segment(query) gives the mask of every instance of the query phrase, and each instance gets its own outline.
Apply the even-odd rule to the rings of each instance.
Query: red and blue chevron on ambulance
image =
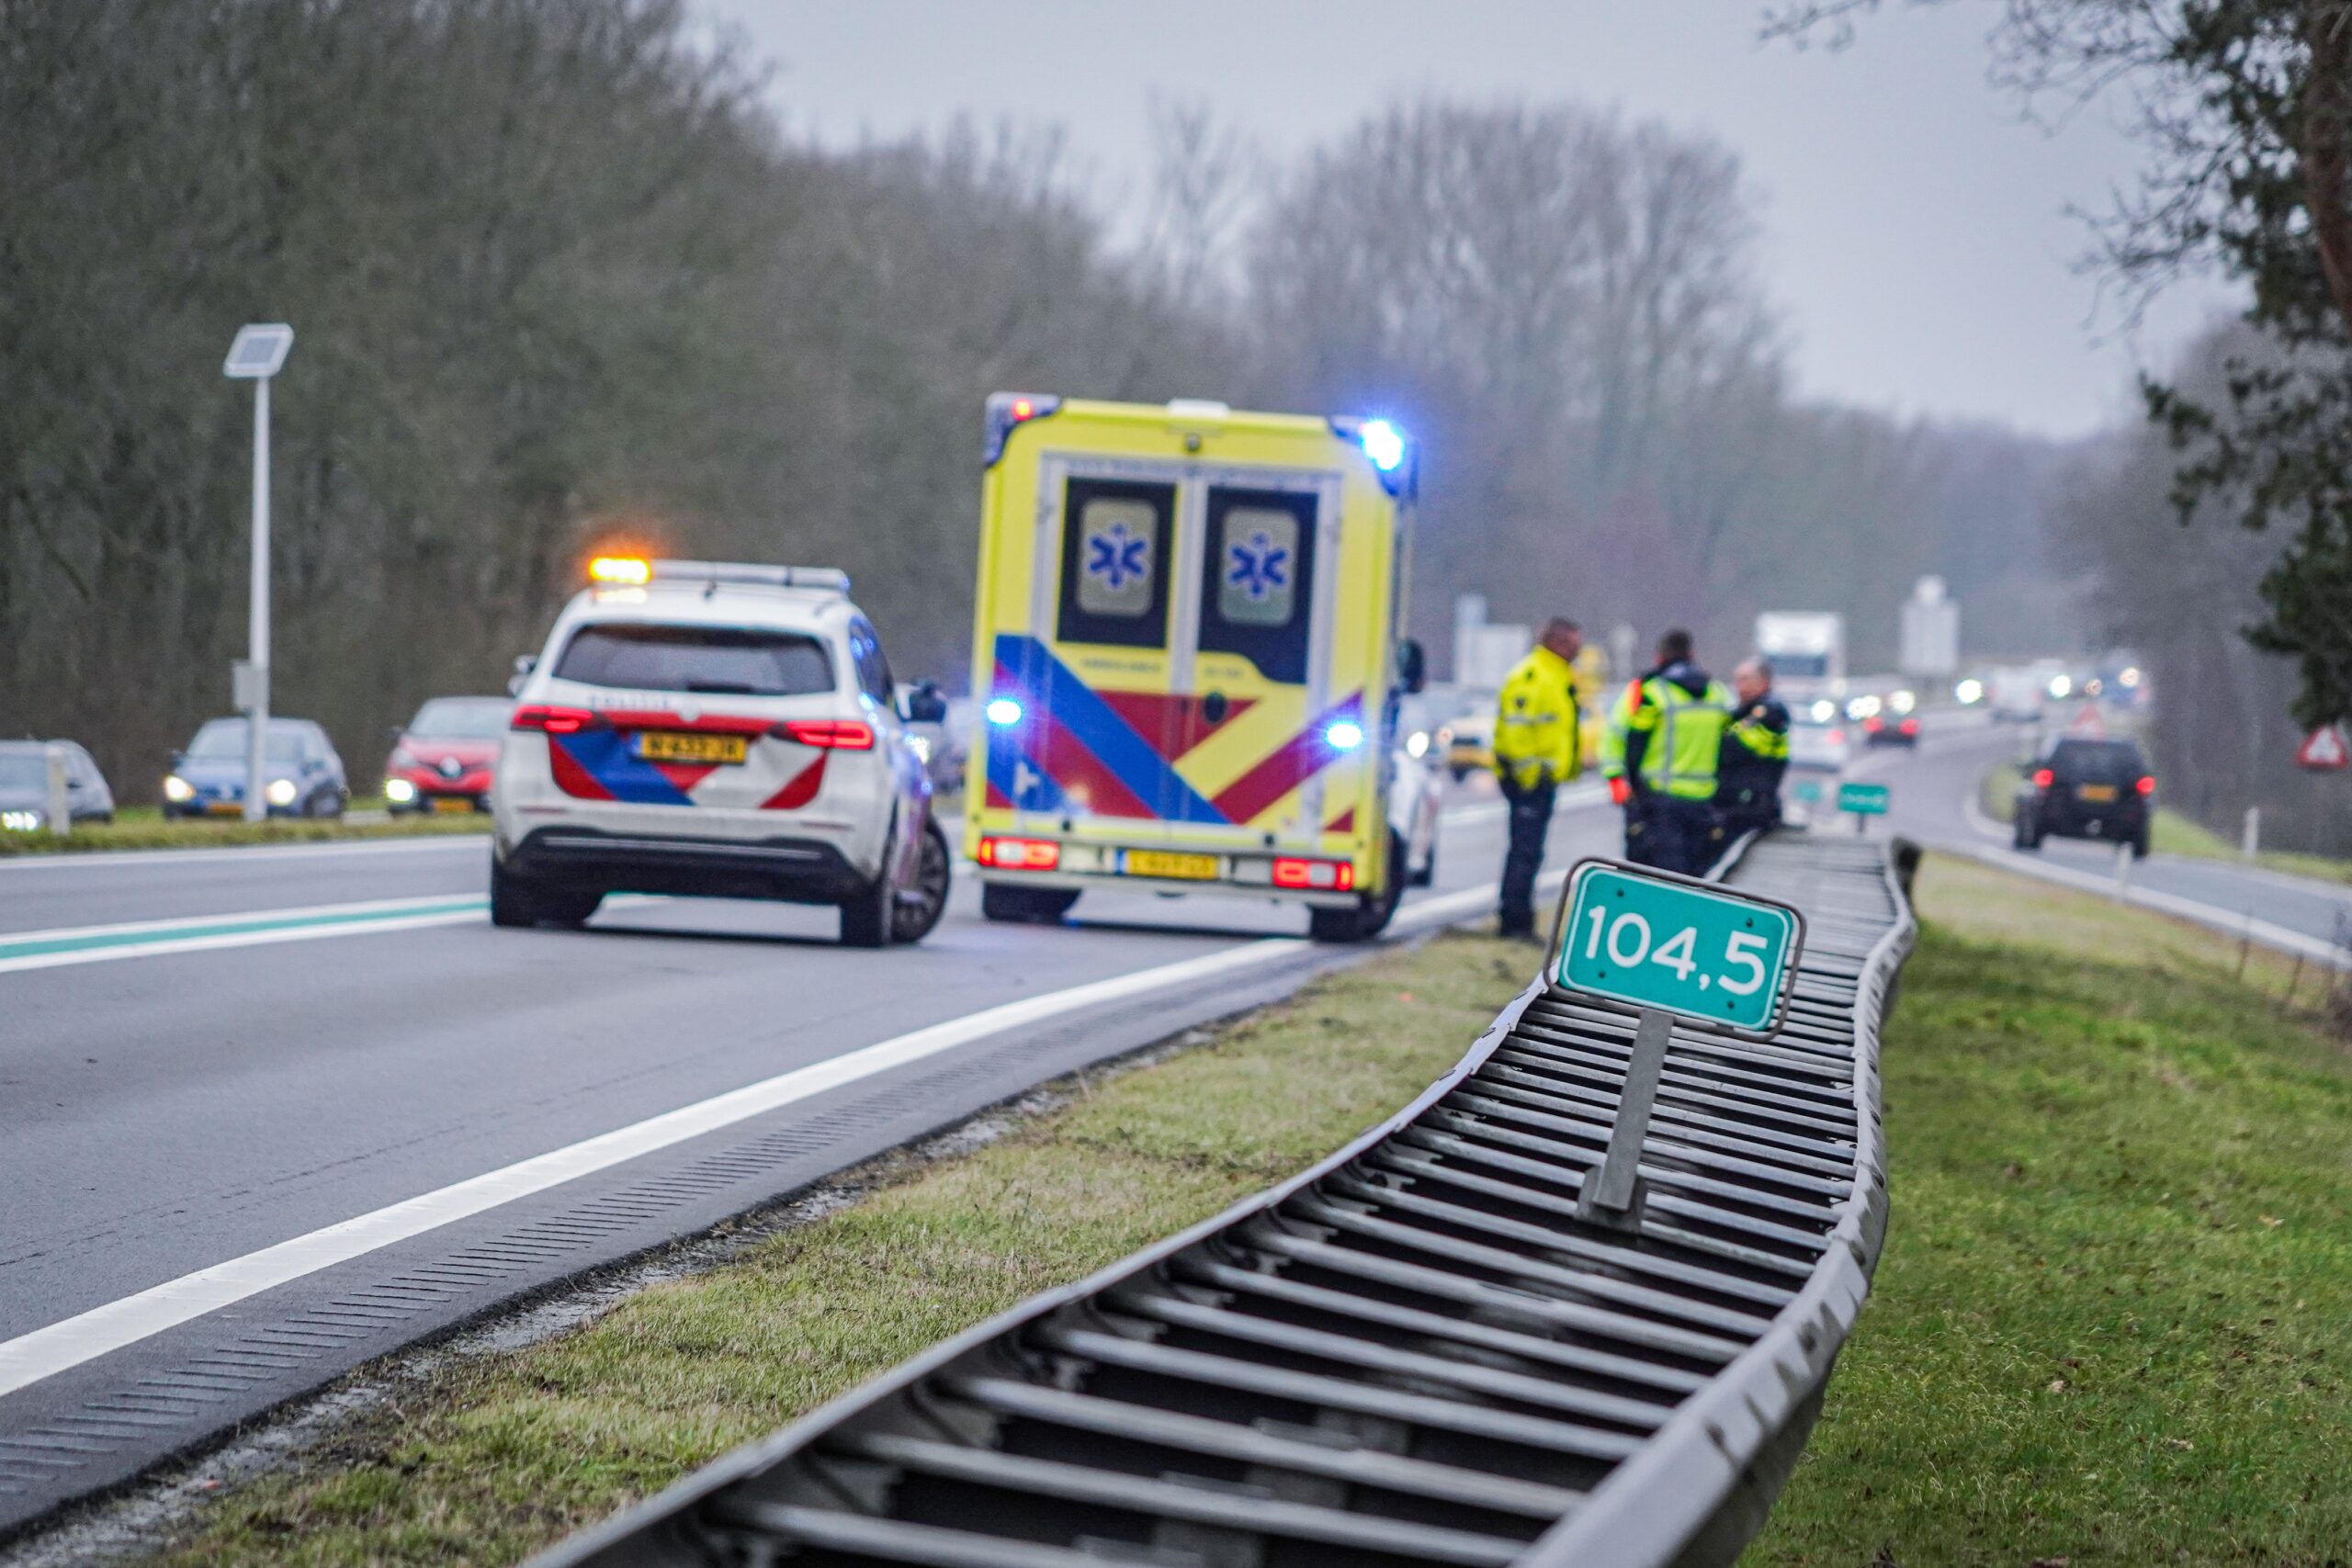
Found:
[[[847,576],[835,570],[612,557],[592,562],[592,582],[561,611],[541,655],[523,664],[493,789],[492,920],[499,925],[580,924],[610,892],[746,897],[838,907],[843,942],[867,947],[921,939],[939,919],[948,894],[949,848],[931,812],[932,784],[904,727],[944,716],[937,691],[919,686],[899,704],[875,627],[849,598]]]
[[[1398,638],[1417,455],[1390,422],[1243,412],[1206,401],[1134,405],[1001,392],[989,401],[974,656],[975,696],[984,720],[967,778],[966,848],[984,885],[983,913],[1001,920],[1056,920],[1090,887],[1216,893],[1305,903],[1318,939],[1357,941],[1385,927],[1408,877],[1406,843],[1389,823],[1398,697],[1419,683],[1419,651]]]

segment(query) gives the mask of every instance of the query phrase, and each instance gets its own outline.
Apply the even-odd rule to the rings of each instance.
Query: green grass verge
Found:
[[[0,834],[0,857],[40,853],[220,847],[366,839],[488,834],[492,818],[481,814],[411,817],[375,821],[294,818],[272,818],[254,825],[234,819],[164,819],[155,807],[123,808],[113,823],[86,825],[63,837],[45,832]],[[380,808],[380,803],[354,802],[354,809]]]
[[[718,1270],[641,1292],[587,1327],[519,1352],[448,1358],[300,1464],[225,1497],[162,1560],[170,1563],[447,1564],[510,1562],[1031,1293],[1081,1276],[1272,1185],[1404,1105],[1454,1061],[1532,973],[1535,954],[1526,947],[1458,936],[1373,960],[1221,1031],[1214,1043],[1077,1090],[1070,1104],[968,1156],[919,1169],[813,1225],[775,1235]]]
[[[1883,1058],[1894,1208],[1873,1295],[1833,1381],[1823,1420],[1750,1564],[2201,1563],[2318,1564],[2343,1561],[2352,1528],[2352,1227],[2342,1199],[2352,1173],[2352,1057],[2278,1001],[2291,982],[2311,1000],[2313,977],[2261,953],[2235,981],[2236,950],[2182,925],[1966,863],[1934,859],[1920,884],[1926,934],[1908,969]]]

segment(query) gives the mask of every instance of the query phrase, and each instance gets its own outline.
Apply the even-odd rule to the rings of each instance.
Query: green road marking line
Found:
[[[0,961],[62,953],[125,948],[207,938],[263,933],[275,931],[356,926],[484,910],[489,903],[485,897],[470,897],[394,908],[290,917],[266,915],[192,919],[187,923],[130,931],[96,931],[48,939],[11,942],[0,938]]]

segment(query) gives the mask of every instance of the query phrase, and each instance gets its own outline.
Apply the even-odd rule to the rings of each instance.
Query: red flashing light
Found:
[[[853,720],[786,720],[775,727],[775,730],[795,742],[819,749],[860,750],[872,750],[876,740],[875,729],[866,722]]]
[[[2052,787],[2054,783],[2054,770],[2043,768],[2035,772],[2031,778],[2036,788],[2046,789]]]
[[[2135,790],[2143,796],[2152,795],[2155,787],[2155,781],[2152,775],[2142,775],[2135,782]]]
[[[526,704],[516,707],[510,722],[511,729],[517,731],[539,731],[556,735],[571,734],[603,724],[602,716],[594,710],[552,705]]]
[[[977,858],[979,864],[1002,869],[1039,871],[1051,871],[1058,868],[1060,846],[1056,840],[985,837],[979,842]]]
[[[1272,875],[1275,886],[1288,889],[1340,892],[1351,891],[1353,885],[1353,867],[1351,863],[1283,857],[1273,861]]]
[[[1017,423],[1027,421],[1035,416],[1035,404],[1030,398],[1018,398],[1012,402],[1011,411],[1012,419]]]

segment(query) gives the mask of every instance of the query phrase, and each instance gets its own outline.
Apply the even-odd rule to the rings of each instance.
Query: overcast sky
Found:
[[[1148,168],[1148,107],[1152,93],[1206,100],[1275,160],[1297,153],[1400,95],[1427,91],[1480,100],[1576,101],[1711,134],[1741,154],[1762,205],[1764,288],[1787,322],[1802,385],[1817,395],[1911,413],[1983,418],[2054,435],[2074,435],[2129,415],[2133,367],[2162,367],[2183,338],[2230,299],[2218,283],[2186,288],[2160,303],[2135,334],[2071,265],[2086,240],[2067,204],[2095,205],[2135,167],[2132,152],[2100,115],[2082,116],[2054,136],[2021,123],[2014,105],[1985,83],[1987,0],[1883,15],[1843,53],[1758,43],[1758,0],[698,0],[774,68],[772,98],[787,127],[836,145],[936,129],[959,112],[1060,125],[1103,207],[1123,202]]]

